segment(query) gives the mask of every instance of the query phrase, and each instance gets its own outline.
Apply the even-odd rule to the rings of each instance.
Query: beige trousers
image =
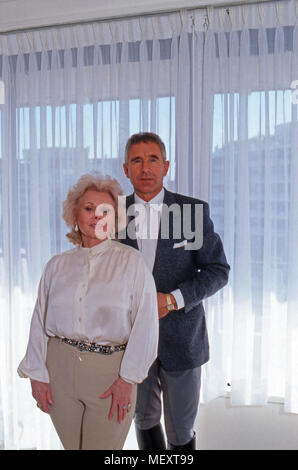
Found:
[[[112,395],[104,399],[97,398],[105,392],[119,376],[120,366],[124,351],[115,352],[111,355],[107,356],[91,352],[81,352],[74,347],[66,344],[57,338],[51,338],[48,343],[47,358],[47,366],[50,376],[50,383],[53,397],[54,405],[50,407],[50,415],[56,430],[65,449],[70,450],[118,450],[122,449],[130,427],[135,409],[137,386],[133,384],[132,391],[132,407],[120,425],[118,422],[118,408],[111,421],[107,420],[112,401]]]

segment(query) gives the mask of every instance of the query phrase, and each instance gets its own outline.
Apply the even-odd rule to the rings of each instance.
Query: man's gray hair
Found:
[[[156,134],[152,132],[141,132],[139,133],[133,134],[128,140],[126,144],[125,151],[125,162],[127,165],[128,161],[128,154],[131,147],[135,144],[137,144],[143,142],[147,143],[150,142],[156,143],[159,147],[161,151],[164,162],[166,161],[166,149],[164,144],[160,137]]]

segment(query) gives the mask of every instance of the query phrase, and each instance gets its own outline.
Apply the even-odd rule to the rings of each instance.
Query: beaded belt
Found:
[[[125,350],[127,344],[111,346],[105,345],[101,345],[94,343],[83,342],[81,341],[69,339],[64,337],[61,341],[67,344],[75,347],[81,351],[86,351],[93,352],[106,355],[110,355],[115,352]]]

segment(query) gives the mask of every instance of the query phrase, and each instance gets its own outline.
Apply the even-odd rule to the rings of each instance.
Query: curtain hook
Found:
[[[91,28],[93,36],[93,43],[96,44],[96,40],[95,27],[95,23],[91,23]]]
[[[245,12],[245,8],[246,8],[245,4],[239,8],[241,8],[242,23],[245,30],[246,23]]]
[[[181,27],[180,34],[180,36],[183,31],[184,26],[186,18],[187,11],[186,9],[182,9],[179,11],[180,15]]]
[[[169,15],[168,17],[172,30],[173,37],[175,34],[176,36],[177,29],[175,23],[175,16],[173,15]]]
[[[27,32],[26,34],[25,32],[29,46],[29,53],[32,54],[30,53],[34,52],[34,41],[33,34],[35,34],[31,32]]]
[[[110,22],[112,21],[108,22],[111,36],[112,41],[111,41],[112,43],[115,42],[115,38],[114,33],[112,26],[112,22]]]
[[[229,20],[230,24],[230,27],[232,31],[232,21],[230,12],[230,8],[229,7],[225,9],[225,11]]]
[[[154,18],[156,17],[151,16],[151,21],[153,33],[154,40],[155,38],[156,40],[157,36],[154,23]]]
[[[277,1],[275,4],[276,20],[276,27],[280,26],[279,15],[279,11]]]
[[[195,30],[195,19],[193,14],[192,13],[190,17],[191,21],[191,28],[193,34]]]
[[[298,23],[298,6],[297,2],[296,2],[293,0],[293,5],[295,13],[296,19],[296,23]]]
[[[206,8],[206,13],[205,18],[204,25],[206,25],[208,32],[209,26],[213,24],[215,20],[214,19],[214,11],[215,11],[213,6],[210,6]]]
[[[205,15],[203,26],[203,27],[206,33],[208,31],[210,23],[209,16],[209,9],[207,6],[206,10]]]
[[[141,41],[145,40],[144,39],[144,34],[142,26],[142,17],[139,17],[139,25],[141,33]]]
[[[257,4],[257,9],[259,20],[259,26],[262,27],[263,25],[262,17],[260,9],[261,9],[261,5],[259,4]]]
[[[100,63],[100,52],[99,54],[100,49],[99,40],[98,42],[97,37],[95,29],[97,24],[93,23],[91,23],[92,28],[93,38],[95,48],[94,49],[94,65],[99,65]],[[97,64],[95,64],[95,62],[97,59]]]

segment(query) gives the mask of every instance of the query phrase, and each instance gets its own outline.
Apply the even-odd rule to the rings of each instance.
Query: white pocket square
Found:
[[[188,241],[186,240],[183,241],[178,243],[175,243],[173,246],[174,250],[175,248],[179,248],[183,246],[187,245]]]

